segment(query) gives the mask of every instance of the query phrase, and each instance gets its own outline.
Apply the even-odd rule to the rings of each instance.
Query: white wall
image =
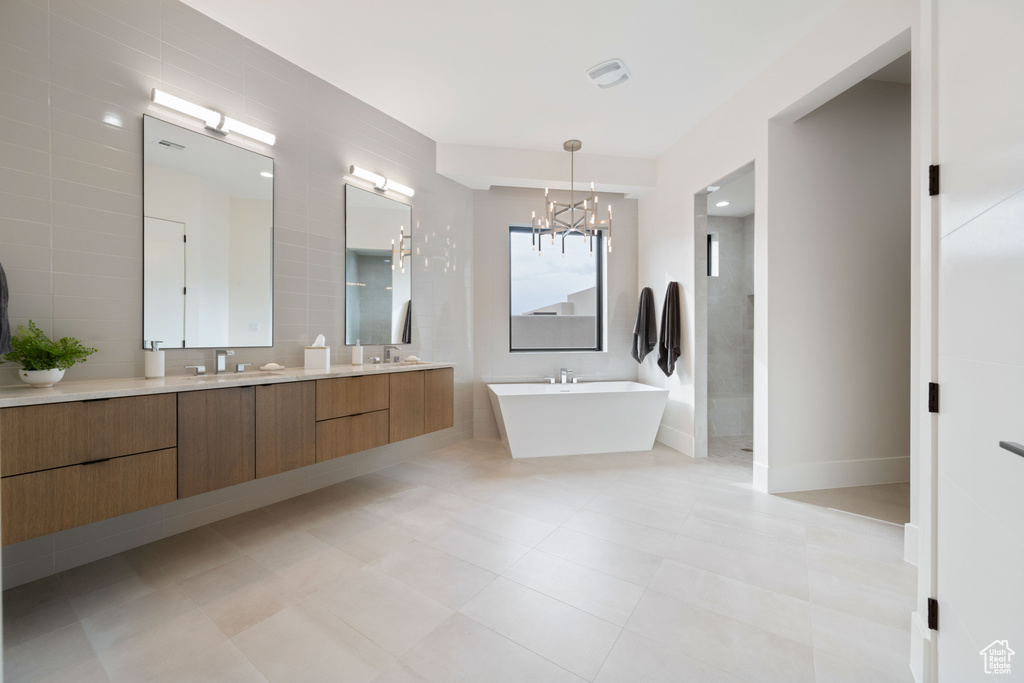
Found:
[[[769,441],[767,372],[770,364],[766,334],[771,313],[767,304],[769,270],[767,244],[774,223],[766,204],[771,191],[771,161],[768,151],[768,121],[786,111],[790,121],[840,93],[909,50],[918,19],[916,1],[855,0],[848,3],[673,146],[657,160],[656,188],[639,201],[639,284],[653,286],[659,304],[668,281],[677,280],[682,284],[684,344],[679,366],[674,376],[666,379],[654,365],[645,363],[640,372],[640,381],[670,389],[669,401],[658,439],[686,453],[694,453],[695,422],[694,355],[695,341],[694,192],[756,160],[755,260],[755,349],[754,372],[755,400],[755,453],[758,458],[770,458]]]
[[[911,235],[910,88],[906,85],[868,81],[858,84],[796,122],[776,121],[769,124],[770,189],[767,206],[770,218],[767,265],[768,420],[771,460],[757,458],[754,485],[771,492],[901,481],[909,480],[910,424]]]
[[[638,366],[629,355],[638,299],[636,222],[638,202],[613,195],[602,195],[601,202],[613,205],[613,252],[605,255],[606,289],[605,332],[605,352],[509,352],[509,225],[529,223],[531,212],[543,208],[543,190],[498,187],[474,193],[474,311],[473,320],[475,339],[474,436],[497,438],[498,432],[486,387],[486,383],[540,381],[542,377],[556,375],[561,367],[572,368],[576,375],[589,380],[604,379],[636,380]]]

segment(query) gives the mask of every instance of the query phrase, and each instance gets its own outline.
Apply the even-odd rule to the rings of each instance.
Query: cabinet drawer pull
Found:
[[[88,465],[92,465],[107,462],[113,459],[111,458],[107,458],[103,459],[99,459],[81,463],[79,464],[84,466]]]
[[[1000,447],[1011,452],[1017,455],[1024,457],[1024,446],[1018,443],[1012,442],[1000,441],[999,443]]]
[[[91,399],[84,399],[81,401],[82,403],[93,402],[109,401],[112,399],[110,398],[95,398]]]

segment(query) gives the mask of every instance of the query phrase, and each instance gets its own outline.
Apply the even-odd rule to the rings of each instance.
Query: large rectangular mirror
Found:
[[[144,340],[162,340],[165,348],[260,347],[273,346],[273,159],[214,138],[145,115],[144,120]]]
[[[346,243],[346,344],[398,344],[411,342],[411,254],[401,252],[410,250],[411,206],[351,185],[346,185],[345,227]]]

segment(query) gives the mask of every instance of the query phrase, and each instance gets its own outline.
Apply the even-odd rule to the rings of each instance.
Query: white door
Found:
[[[147,340],[162,340],[164,348],[182,348],[185,340],[185,251],[184,246],[185,224],[157,218],[144,217],[144,317],[143,338]]]
[[[1024,0],[936,0],[937,152],[941,167],[938,321],[938,379],[941,389],[938,437],[937,515],[938,681],[960,682],[994,680],[1024,681],[1024,457],[1000,447],[1000,441],[1024,443]],[[1017,654],[1009,658],[1010,674],[990,674],[1000,662],[985,660],[981,650],[996,642],[993,653],[1005,645]]]

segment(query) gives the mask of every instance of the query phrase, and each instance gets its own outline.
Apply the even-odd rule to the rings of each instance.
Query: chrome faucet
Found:
[[[384,355],[384,363],[398,362],[398,357],[396,356],[394,360],[392,360],[391,351],[400,351],[402,347],[395,345],[386,345],[383,347]]]
[[[220,374],[226,372],[226,357],[236,354],[234,350],[217,349],[215,352],[216,356],[216,365],[215,374]]]
[[[560,373],[560,381],[562,385],[568,383],[568,376],[573,372],[572,369],[561,368]]]

